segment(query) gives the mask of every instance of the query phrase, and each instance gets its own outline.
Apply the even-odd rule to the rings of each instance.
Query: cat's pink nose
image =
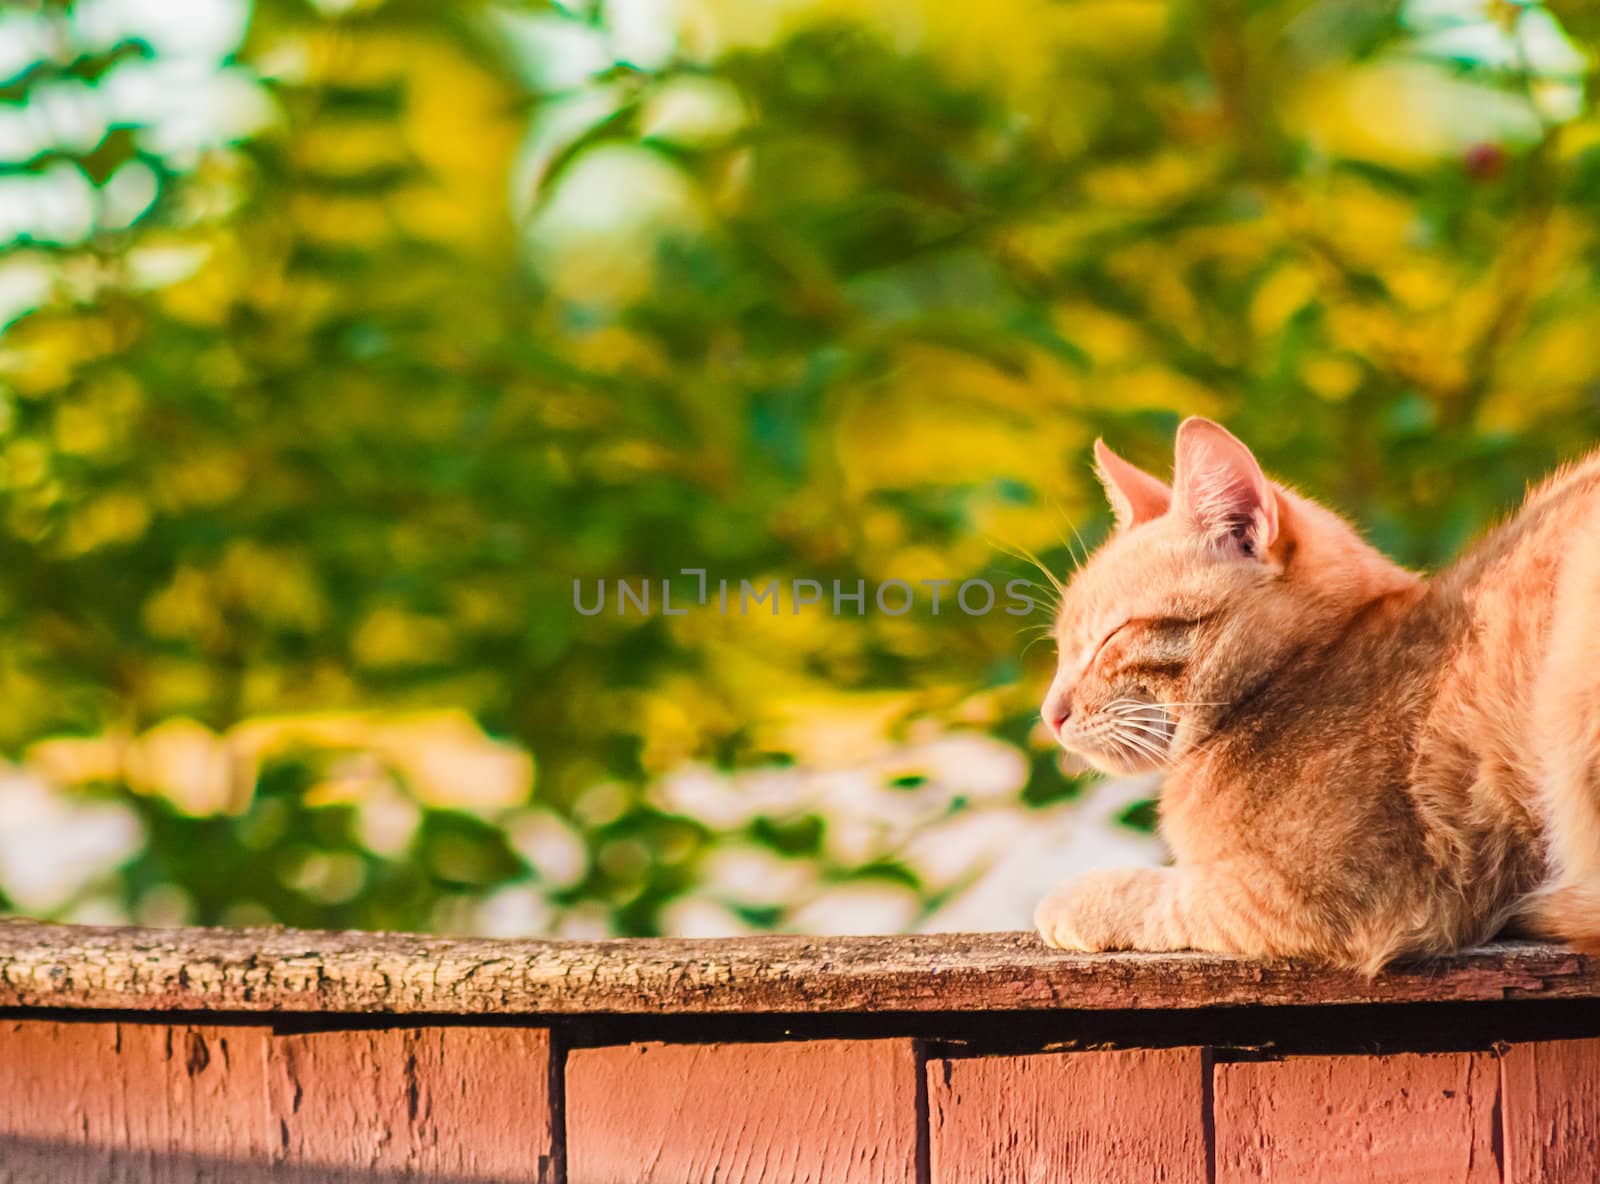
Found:
[[[1046,724],[1053,734],[1059,736],[1063,727],[1070,718],[1071,714],[1071,708],[1070,701],[1065,695],[1058,699],[1052,698],[1046,701],[1042,709],[1041,713]]]

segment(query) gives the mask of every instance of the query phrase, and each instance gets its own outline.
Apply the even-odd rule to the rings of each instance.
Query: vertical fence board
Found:
[[[1214,1069],[1217,1182],[1270,1180],[1278,1184],[1353,1184],[1377,1181],[1405,1181],[1409,1184],[1499,1184],[1495,1126],[1499,1097],[1498,1066],[1493,1053],[1303,1057],[1278,1062],[1221,1064]]]
[[[300,1168],[340,1169],[386,1179],[404,1174],[456,1181],[553,1181],[549,1032],[522,1028],[431,1027],[319,1032],[281,1036],[274,1041],[271,1071],[273,1106],[285,1163]]]
[[[1006,1181],[1058,1184],[1138,1180],[1203,1184],[1207,1171],[1207,1133],[1210,1057],[1204,1048],[1056,1053],[931,1061],[927,1064],[931,1184],[975,1184]]]
[[[752,1184],[847,1181],[851,1184],[916,1184],[919,1054],[911,1039],[882,1039],[734,1045],[670,1045],[655,1043],[571,1051],[566,1062],[567,1163],[569,1184],[665,1184],[720,1180]]]
[[[1507,1049],[1502,1058],[1506,1184],[1542,1184],[1547,1181],[1600,1181],[1600,1038],[1517,1044]]]
[[[266,1058],[270,1033],[267,1028],[85,1022],[0,1021],[0,1184],[188,1184],[265,1179],[272,1147],[266,1096]]]

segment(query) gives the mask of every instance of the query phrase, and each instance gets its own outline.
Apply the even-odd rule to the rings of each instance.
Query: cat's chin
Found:
[[[1064,773],[1070,776],[1078,776],[1092,772],[1111,777],[1131,777],[1150,773],[1165,767],[1167,761],[1146,757],[1129,759],[1120,755],[1100,752],[1087,753],[1064,747],[1060,763]]]

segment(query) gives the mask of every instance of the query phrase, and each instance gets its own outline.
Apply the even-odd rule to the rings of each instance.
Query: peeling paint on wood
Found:
[[[1203,1048],[1054,1053],[931,1061],[927,1064],[931,1184],[990,1184],[1001,1181],[1027,1181],[1039,1184],[1095,1184],[1137,1180],[1178,1184],[1206,1184],[1210,1058]]]
[[[656,1043],[572,1050],[566,1062],[566,1130],[569,1184],[676,1184],[722,1180],[750,1184],[916,1184],[918,1056],[913,1041],[892,1039],[729,1045],[668,1045]]]
[[[1501,1176],[1497,1155],[1498,1063],[1492,1052],[1454,1054],[1304,1057],[1275,1062],[1220,1064],[1214,1070],[1217,1184],[1266,1180],[1281,1184],[1376,1184],[1380,1181],[1404,1181],[1408,1184],[1499,1184]]]
[[[1118,1009],[1600,997],[1600,961],[1553,945],[1501,944],[1412,967],[1397,968],[1371,979],[1352,973],[1196,953],[1087,955],[1047,950],[1032,934],[967,934],[826,938],[778,935],[718,940],[665,939],[587,942],[464,940],[385,934],[258,930],[97,928],[0,921],[0,1007],[457,1014],[714,1013]]]
[[[1506,1184],[1543,1184],[1556,1181],[1600,1181],[1600,1039],[1522,1043],[1506,1049],[1502,1058],[1502,1078]]]

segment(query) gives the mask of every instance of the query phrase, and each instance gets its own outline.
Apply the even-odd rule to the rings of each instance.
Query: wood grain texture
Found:
[[[1600,1181],[1600,1038],[1518,1044],[1503,1051],[1502,1070],[1505,1184],[1543,1184],[1548,1181]]]
[[[261,1027],[211,1027],[182,1025],[0,1021],[0,1181],[4,1184],[132,1184],[221,1182],[264,1179],[274,1143],[267,1102],[268,1029]]]
[[[931,1184],[1006,1184],[1015,1180],[1036,1184],[1093,1184],[1134,1181],[1206,1184],[1208,1154],[1207,1137],[1210,1061],[1207,1049],[1176,1049],[1054,1053],[931,1061],[927,1064]]]
[[[1270,1180],[1278,1184],[1375,1184],[1380,1181],[1410,1184],[1499,1184],[1501,1177],[1495,1149],[1499,1076],[1495,1054],[1481,1053],[1308,1057],[1261,1063],[1218,1064],[1213,1072],[1217,1183]]]
[[[462,940],[386,934],[259,930],[95,928],[0,920],[0,1007],[473,1014],[698,1013],[1104,1009],[1600,997],[1600,962],[1558,945],[1498,944],[1368,979],[1357,974],[1203,954],[1078,954],[1047,950],[1031,933],[837,938],[770,936],[720,940],[661,939],[589,942]]]
[[[728,1045],[667,1045],[655,1043],[572,1050],[566,1060],[566,1127],[568,1184],[682,1184],[705,1181],[736,1181],[740,1184],[916,1184],[918,1055],[912,1040],[893,1039]]]
[[[553,1129],[550,1100],[550,1040],[543,1029],[433,1027],[321,1032],[281,1036],[273,1041],[271,1075],[274,1116],[281,1134],[281,1160],[290,1166],[342,1169],[364,1174],[483,1181],[553,1182]]]
[[[544,1030],[449,1027],[329,1032],[276,1036],[266,1027],[248,1027],[0,1020],[0,1184],[235,1184],[246,1181],[388,1182],[405,1178],[445,1183],[553,1181],[549,1035]]]

